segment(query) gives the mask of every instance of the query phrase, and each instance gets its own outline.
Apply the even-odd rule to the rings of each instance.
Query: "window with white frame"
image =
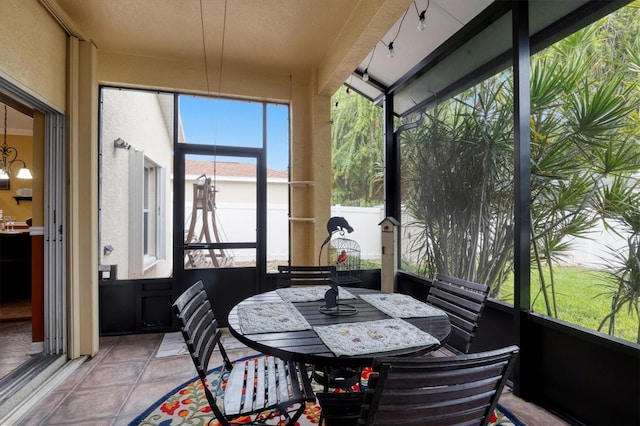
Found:
[[[160,166],[144,155],[144,151],[130,150],[129,209],[129,276],[142,274],[149,268],[155,265],[157,261],[165,258],[166,205],[165,200],[165,168]]]

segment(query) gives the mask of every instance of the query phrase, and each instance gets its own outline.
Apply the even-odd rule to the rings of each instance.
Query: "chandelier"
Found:
[[[16,148],[8,145],[7,142],[7,106],[4,104],[4,138],[3,145],[0,146],[0,180],[8,180],[12,174],[11,168],[14,163],[22,163],[22,166],[16,175],[16,178],[23,179],[32,179],[31,173],[23,160],[17,158],[18,152]]]

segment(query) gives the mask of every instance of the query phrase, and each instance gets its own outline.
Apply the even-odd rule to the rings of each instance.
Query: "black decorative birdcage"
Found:
[[[328,265],[332,265],[336,267],[336,275],[334,279],[339,285],[347,285],[360,282],[361,254],[360,245],[354,240],[343,238],[335,238],[330,241],[328,252]]]

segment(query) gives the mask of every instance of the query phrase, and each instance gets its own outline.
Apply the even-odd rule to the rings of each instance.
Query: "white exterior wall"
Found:
[[[248,191],[256,184],[253,178],[243,178],[219,176],[216,180],[216,218],[222,241],[255,241],[255,205],[251,202],[255,200],[254,190]],[[268,179],[267,190],[267,219],[269,226],[267,230],[267,261],[287,261],[289,257],[288,183],[283,179]],[[384,210],[382,206],[364,208],[335,205],[331,209],[331,216],[344,216],[354,229],[353,233],[345,234],[345,238],[353,239],[361,245],[361,258],[379,260],[381,249],[381,232],[379,224],[384,218]],[[185,229],[188,229],[191,221],[193,185],[197,176],[187,176],[185,183],[185,196],[186,200],[185,211]],[[235,259],[239,261],[249,260],[235,252]],[[197,223],[201,223],[201,219],[197,218]],[[196,224],[196,230],[200,229]]]
[[[597,223],[591,232],[585,234],[585,238],[579,238],[567,237],[563,241],[570,243],[570,248],[563,257],[558,259],[559,266],[580,266],[593,269],[603,269],[615,263],[616,259],[613,253],[614,250],[627,250],[626,245],[626,240],[604,229],[603,223]],[[417,262],[416,255],[410,252],[410,243],[413,236],[422,231],[417,227],[405,227],[401,231],[402,238],[401,247],[404,258]],[[411,220],[406,211],[403,211],[405,223]]]
[[[344,237],[356,241],[360,246],[362,259],[380,260],[382,243],[381,238],[381,228],[379,224],[384,220],[384,206],[368,207],[352,207],[337,205],[331,207],[331,216],[343,216],[354,229],[353,233],[346,233]]]
[[[133,278],[128,276],[129,264],[128,216],[129,208],[129,149],[114,148],[114,139],[121,138],[132,146],[130,150],[140,150],[152,161],[166,168],[166,191],[171,195],[172,137],[166,124],[159,103],[159,96],[166,96],[149,92],[133,91],[122,92],[114,89],[105,89],[103,93],[102,128],[102,195],[100,264],[118,265],[118,279]],[[165,242],[166,254],[165,259],[158,262],[139,277],[149,278],[170,276],[172,269],[172,196],[168,195],[164,206],[166,214],[166,225]],[[113,252],[105,255],[103,248],[108,245],[113,246]]]
[[[561,261],[562,265],[574,265],[583,266],[595,269],[603,269],[618,262],[613,254],[613,250],[628,250],[625,239],[615,235],[604,229],[601,223],[597,223],[594,230],[584,235],[588,238],[575,238],[567,239],[571,245],[571,249]]]
[[[338,205],[331,208],[332,216],[344,216],[354,229],[353,233],[346,233],[343,237],[356,241],[360,246],[362,259],[380,260],[381,246],[381,230],[379,224],[383,219],[384,209],[380,207],[363,208],[359,207],[346,207]],[[247,222],[256,223],[253,219],[255,212],[252,205],[237,203],[225,203],[219,202],[217,213],[221,231],[226,241],[251,241],[255,239],[255,229],[246,226]],[[288,233],[289,228],[288,219],[288,206],[284,204],[269,204],[267,213],[269,227],[267,231],[267,261],[287,261],[289,256]],[[236,254],[236,260],[247,260]],[[186,211],[190,211],[190,205]],[[322,256],[326,256],[325,250]]]

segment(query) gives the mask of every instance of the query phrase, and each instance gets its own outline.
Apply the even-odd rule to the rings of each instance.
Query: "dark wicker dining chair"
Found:
[[[468,353],[475,335],[490,288],[486,285],[438,273],[433,281],[427,297],[426,302],[441,309],[447,313],[451,324],[451,333],[443,348],[439,349],[434,355],[450,355]]]
[[[364,393],[359,416],[354,419],[359,401],[355,396],[351,401],[344,400],[340,407],[336,400],[341,394],[318,393],[317,398],[322,409],[327,406],[325,425],[404,425],[486,425],[497,403],[519,351],[517,345],[496,350],[473,354],[456,355],[449,357],[384,357],[374,360],[373,371],[369,378],[369,387]],[[347,414],[343,418],[339,417],[340,408]]]
[[[203,387],[208,402],[217,420],[224,425],[234,424],[233,419],[242,416],[255,416],[275,410],[286,419],[286,425],[294,425],[304,410],[307,402],[316,401],[304,364],[279,359],[271,356],[262,356],[242,361],[231,362],[221,342],[221,332],[219,328],[202,282],[198,281],[181,295],[173,304],[173,309],[178,318],[183,336]],[[216,346],[219,348],[223,361],[216,390],[209,387],[212,382],[207,379],[208,363]],[[218,401],[218,394],[223,394],[222,402]]]

